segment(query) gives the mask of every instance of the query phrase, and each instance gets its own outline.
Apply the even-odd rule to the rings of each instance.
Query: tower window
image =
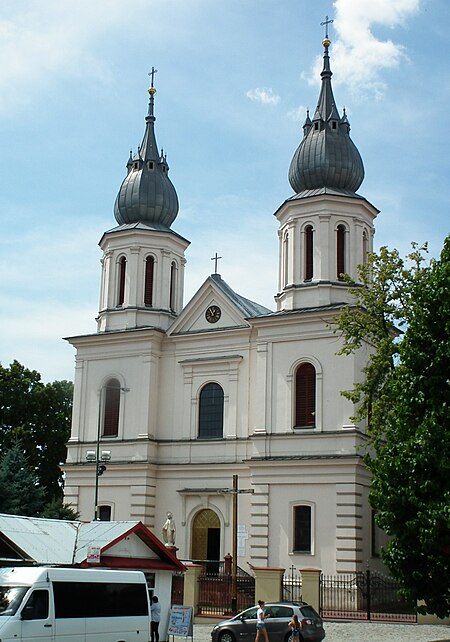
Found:
[[[123,305],[124,303],[126,272],[126,259],[123,255],[119,261],[118,287],[117,304],[119,306]]]
[[[120,382],[116,379],[110,379],[107,383],[104,389],[104,403],[103,407],[104,411],[103,415],[103,427],[102,436],[117,436],[118,433],[120,402]]]
[[[207,383],[200,392],[199,403],[199,429],[198,434],[199,438],[208,439],[215,439],[223,437],[223,421],[224,399],[224,393],[222,387],[216,383]]]
[[[337,276],[338,280],[343,280],[343,276],[346,272],[345,259],[345,234],[346,234],[344,225],[338,225],[336,233],[336,254],[337,262],[336,260]]]
[[[148,161],[148,169],[153,170],[154,166],[154,165],[153,161]]]
[[[316,122],[315,121],[314,126],[315,131],[319,130],[319,124],[320,123]]]
[[[362,242],[363,246],[362,248],[363,260],[363,264],[367,264],[368,260],[368,239],[367,232],[363,230]]]
[[[176,292],[176,274],[177,270],[176,267],[176,263],[173,261],[171,264],[170,285],[169,302],[170,308],[173,312],[175,310]]]
[[[145,272],[144,295],[144,305],[149,306],[153,306],[153,291],[154,269],[154,257],[148,256],[145,262]]]
[[[106,505],[102,505],[98,507],[98,519],[101,521],[111,521],[111,506]]]
[[[293,522],[294,522],[293,545],[294,552],[303,553],[311,553],[312,547],[311,545],[312,541],[311,535],[312,533],[311,506],[300,505],[294,507],[294,517]]]
[[[315,422],[316,388],[316,372],[314,366],[309,363],[303,363],[297,369],[295,379],[295,428],[315,428]]]
[[[336,121],[332,121],[332,129],[337,129],[337,123]]]
[[[313,228],[310,224],[305,229],[305,237],[304,241],[305,247],[305,280],[312,280],[313,276]]]

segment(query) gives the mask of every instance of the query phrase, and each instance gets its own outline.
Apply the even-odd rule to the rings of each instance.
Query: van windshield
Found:
[[[15,614],[22,601],[23,598],[29,587],[4,586],[0,586],[0,616],[10,616]]]

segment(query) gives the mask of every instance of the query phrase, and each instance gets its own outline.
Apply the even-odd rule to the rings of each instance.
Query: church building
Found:
[[[342,341],[333,331],[333,318],[354,300],[342,274],[357,278],[357,267],[372,249],[376,208],[357,192],[365,176],[361,157],[349,135],[350,127],[345,111],[341,117],[333,98],[329,52],[330,40],[325,37],[320,96],[312,118],[307,114],[301,141],[290,164],[289,179],[293,192],[277,209],[279,257],[274,312],[236,293],[215,270],[185,306],[183,302],[185,252],[190,242],[176,232],[178,200],[165,155],[159,152],[156,140],[154,108],[156,90],[152,84],[143,140],[136,154],[130,154],[125,177],[117,195],[114,212],[117,225],[102,235],[100,302],[96,333],[67,339],[77,349],[72,430],[65,467],[65,502],[72,504],[83,520],[100,519],[141,521],[159,537],[168,511],[173,514],[179,560],[219,560],[236,549],[238,566],[249,572],[252,567],[319,568],[328,574],[378,567],[377,538],[368,501],[370,477],[362,459],[365,425],[353,423],[354,405],[340,394],[361,380],[368,353],[365,348],[350,356],[337,356]]]

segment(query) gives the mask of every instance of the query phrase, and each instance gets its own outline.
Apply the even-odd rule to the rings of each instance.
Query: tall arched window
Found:
[[[126,259],[123,255],[119,261],[118,279],[117,306],[123,305],[125,297],[125,291],[126,269]]]
[[[344,280],[342,275],[346,272],[345,259],[345,250],[346,252],[345,243],[345,229],[344,225],[338,225],[336,233],[336,256],[337,260],[336,264],[337,272],[337,276],[338,280]]]
[[[118,434],[119,415],[120,405],[120,382],[116,379],[110,379],[106,384],[104,391],[104,403],[103,407],[104,411],[103,415],[103,427],[102,436],[117,436]]]
[[[305,280],[312,280],[313,276],[313,227],[309,224],[305,229],[304,247],[305,263]]]
[[[314,366],[309,363],[303,363],[297,369],[295,377],[295,427],[300,428],[315,428],[316,385],[316,372]]]
[[[144,294],[144,305],[149,306],[153,306],[153,288],[154,266],[154,256],[147,256],[145,263],[145,271]]]
[[[362,239],[363,248],[362,246],[363,254],[363,264],[367,264],[368,258],[368,251],[369,253],[368,244],[368,236],[366,231],[364,229]]]
[[[174,311],[175,309],[176,287],[176,264],[174,261],[171,263],[170,286],[170,309]]]
[[[283,254],[284,258],[283,273],[284,271],[283,278],[283,285],[286,286],[288,285],[289,255],[289,237],[287,232],[284,237],[283,244]]]
[[[216,383],[208,383],[201,389],[199,400],[199,429],[198,434],[199,438],[210,439],[223,438],[223,423],[224,393],[222,387]]]

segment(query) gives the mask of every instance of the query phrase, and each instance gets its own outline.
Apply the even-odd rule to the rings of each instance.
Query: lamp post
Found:
[[[94,521],[97,521],[99,519],[98,510],[98,500],[99,478],[104,472],[106,470],[106,466],[105,462],[111,461],[111,452],[105,450],[100,452],[99,447],[99,443],[97,443],[97,451],[87,451],[86,456],[86,461],[95,463],[95,484],[94,507]]]

